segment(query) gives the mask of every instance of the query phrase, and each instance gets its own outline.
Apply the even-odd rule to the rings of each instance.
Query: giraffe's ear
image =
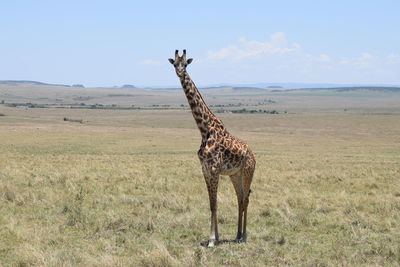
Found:
[[[193,60],[194,59],[191,58],[187,59],[187,64],[190,64]]]
[[[168,59],[171,64],[174,64],[174,60],[170,58]]]

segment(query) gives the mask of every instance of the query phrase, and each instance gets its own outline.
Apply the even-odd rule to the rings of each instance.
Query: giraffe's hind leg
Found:
[[[255,168],[255,161],[254,156],[250,155],[253,156],[247,159],[246,165],[243,171],[243,183],[244,199],[243,208],[244,212],[243,219],[243,229],[242,242],[246,242],[247,240],[246,223],[247,225],[247,210],[249,202],[249,196],[251,191],[250,188]]]
[[[241,172],[236,174],[230,176],[230,177],[235,190],[237,196],[238,206],[238,226],[236,238],[236,242],[240,242],[242,238],[243,232],[243,220],[244,202],[244,198],[243,181]]]

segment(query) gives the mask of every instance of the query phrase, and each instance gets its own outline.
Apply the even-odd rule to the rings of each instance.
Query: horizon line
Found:
[[[372,87],[376,86],[383,87],[400,87],[400,84],[378,83],[329,83],[297,82],[267,82],[245,83],[231,83],[202,84],[198,85],[199,88],[222,87],[245,87],[266,88],[270,86],[273,88],[305,88],[303,86],[308,86],[321,88],[340,87]],[[58,83],[46,82],[31,80],[0,80],[0,84],[15,83],[30,83],[38,85],[57,86],[73,87],[94,88],[113,88],[128,89],[126,88],[148,89],[152,88],[157,89],[173,89],[180,88],[180,86],[172,85],[136,85],[132,83],[125,83],[122,85],[114,85],[106,86],[108,85],[92,86],[86,86],[81,83],[74,83],[70,84]],[[287,86],[289,85],[293,87]]]

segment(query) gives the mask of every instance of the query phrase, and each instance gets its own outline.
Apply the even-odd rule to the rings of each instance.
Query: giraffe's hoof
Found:
[[[236,243],[246,243],[247,241],[247,234],[245,233],[240,237],[237,236],[235,240]]]
[[[243,233],[242,240],[242,242],[246,243],[247,241],[247,233]]]
[[[241,237],[242,239],[242,234],[241,233],[237,233],[235,240],[234,240],[236,243],[240,243]]]
[[[218,244],[218,241],[216,240],[207,240],[209,241],[205,241],[200,243],[202,245],[200,246],[207,247],[213,247]]]

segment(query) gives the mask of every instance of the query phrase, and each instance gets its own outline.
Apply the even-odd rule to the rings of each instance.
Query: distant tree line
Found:
[[[185,109],[189,106],[182,104],[177,107],[172,106],[167,104],[154,104],[150,106],[146,107],[142,107],[133,105],[129,106],[121,106],[116,104],[112,104],[106,105],[97,103],[93,104],[87,104],[83,102],[79,103],[69,104],[62,103],[54,104],[40,104],[28,102],[26,103],[7,103],[3,100],[1,103],[8,107],[15,107],[38,108],[58,108],[81,109],[96,109],[119,110],[132,110],[149,109],[156,110],[179,109]],[[279,112],[275,110],[255,109],[248,109],[244,108],[240,109],[222,109],[225,107],[233,108],[236,107],[240,107],[241,103],[236,104],[216,105],[211,107],[218,107],[219,109],[213,110],[217,113],[252,113],[275,114],[279,114]]]
[[[234,110],[227,110],[221,109],[214,111],[217,113],[234,113],[251,114],[257,113],[268,114],[279,114],[279,112],[275,110],[267,110],[257,109],[259,110],[254,109],[250,109],[242,108],[244,109]],[[287,112],[288,111],[284,111],[285,115]]]
[[[3,103],[5,106],[10,107],[19,107],[19,106],[31,108],[45,108],[48,106],[44,104],[38,104],[27,102],[29,103]]]
[[[267,104],[276,104],[277,102],[273,100],[269,99],[263,99],[263,100],[258,102],[257,104],[251,103],[240,103],[242,102],[237,103],[221,104],[212,104],[208,105],[212,108],[215,107],[234,107],[251,106],[263,106]]]

